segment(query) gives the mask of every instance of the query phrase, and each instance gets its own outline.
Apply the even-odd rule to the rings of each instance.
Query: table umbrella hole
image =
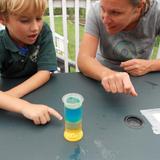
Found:
[[[144,122],[142,118],[132,115],[127,115],[124,119],[125,124],[129,127],[132,128],[141,128],[143,126]]]

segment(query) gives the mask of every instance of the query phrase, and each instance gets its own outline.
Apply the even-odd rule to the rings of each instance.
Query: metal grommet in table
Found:
[[[131,115],[127,115],[124,119],[125,124],[129,127],[132,128],[141,128],[142,127],[144,122],[143,119],[137,116]]]

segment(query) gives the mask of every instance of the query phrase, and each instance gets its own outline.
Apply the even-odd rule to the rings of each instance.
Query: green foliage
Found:
[[[55,8],[54,11],[54,15],[62,15],[62,8]]]
[[[85,14],[86,10],[84,8],[80,8],[80,18],[84,18],[83,19],[85,18]]]
[[[157,36],[155,43],[155,47],[159,47],[160,41],[160,36]]]
[[[67,8],[67,15],[70,17],[74,17],[75,11],[75,9],[73,8]],[[62,15],[62,8],[54,8],[54,15]],[[85,18],[85,9],[84,8],[80,8],[79,11],[80,16],[81,18]],[[49,16],[49,8],[47,8],[45,12],[45,16]]]
[[[158,50],[160,43],[160,36],[156,36],[158,37],[156,38],[153,50],[151,57],[151,59],[156,59],[158,51]]]
[[[49,16],[49,9],[48,7],[45,11],[44,16]]]

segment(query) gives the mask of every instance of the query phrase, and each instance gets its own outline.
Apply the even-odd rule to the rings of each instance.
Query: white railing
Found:
[[[4,30],[5,28],[0,22],[0,30]]]
[[[54,40],[55,48],[57,52],[57,54],[63,55],[62,54],[64,53],[64,36],[62,36],[59,34],[55,32],[54,35]]]
[[[54,36],[53,38],[54,38],[55,47],[57,52],[57,57],[62,60],[63,60],[64,64],[65,72],[68,72],[69,70],[69,66],[75,66],[77,72],[78,70],[78,68],[76,64],[77,56],[79,48],[79,43],[80,45],[79,39],[80,35],[79,34],[79,20],[80,22],[79,9],[81,8],[85,8],[86,10],[86,15],[87,13],[91,3],[97,1],[95,0],[49,0],[49,10],[50,22],[50,26]],[[67,26],[67,8],[74,8],[75,10],[74,23],[75,21],[75,60],[70,60],[68,54],[69,56],[68,49],[68,37]],[[55,8],[62,8],[62,16],[63,38],[57,34],[55,34],[55,29],[54,16],[54,12],[53,12]],[[63,46],[62,48],[62,44],[63,42]]]

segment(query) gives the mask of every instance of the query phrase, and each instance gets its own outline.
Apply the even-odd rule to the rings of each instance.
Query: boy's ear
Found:
[[[4,25],[5,25],[5,17],[2,15],[0,15],[0,23]]]
[[[2,16],[0,14],[0,24],[2,21]]]

